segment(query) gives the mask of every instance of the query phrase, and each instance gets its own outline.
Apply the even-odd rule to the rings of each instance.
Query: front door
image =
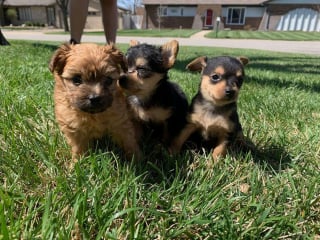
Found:
[[[207,9],[206,11],[205,18],[205,24],[206,28],[208,26],[212,26],[213,24],[213,11],[211,9]]]

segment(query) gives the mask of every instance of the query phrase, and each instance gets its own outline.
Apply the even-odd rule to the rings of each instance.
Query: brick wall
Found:
[[[260,23],[262,19],[262,17],[246,17],[245,19],[245,23],[242,25],[235,25],[225,24],[226,20],[227,19],[223,18],[222,19],[224,23],[224,27],[226,28],[229,28],[235,30],[258,30],[260,25]]]
[[[158,14],[158,5],[148,5],[150,6],[145,6],[146,8],[146,20],[145,18],[146,24],[146,28],[150,29],[159,28],[159,20],[160,22],[160,28],[181,28],[179,27],[186,28],[192,28],[193,18],[195,17],[169,17],[163,16],[159,17]]]

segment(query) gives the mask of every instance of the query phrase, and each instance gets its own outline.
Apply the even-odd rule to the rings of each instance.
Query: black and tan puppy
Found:
[[[168,80],[168,71],[174,64],[178,53],[179,47],[178,42],[174,40],[159,47],[143,43],[143,45],[135,41],[131,41],[130,46],[126,54],[126,59],[128,70],[127,74],[120,77],[119,84],[128,97],[128,101],[134,112],[136,117],[143,125],[152,126],[153,129],[157,129],[157,136],[162,140],[165,145],[169,146],[173,138],[177,136],[185,125],[188,107],[188,103],[185,95],[178,85]]]
[[[203,141],[211,144],[213,160],[226,156],[228,145],[243,138],[242,130],[237,111],[237,100],[244,76],[244,65],[248,64],[248,59],[244,57],[236,58],[226,56],[214,57],[216,58],[199,57],[188,64],[186,68],[191,71],[201,71],[201,80],[198,92],[192,101],[188,118],[188,123],[179,136],[174,140],[170,149],[173,154],[179,152],[183,144],[192,134],[196,133],[200,134]]]

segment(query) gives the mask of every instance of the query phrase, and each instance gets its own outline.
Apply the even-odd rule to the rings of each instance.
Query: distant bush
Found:
[[[17,13],[16,9],[12,8],[10,8],[6,11],[6,15],[7,17],[10,21],[12,23],[16,20],[18,16]]]
[[[31,21],[27,21],[26,23],[25,21],[25,26],[33,26],[33,23]]]
[[[25,21],[25,26],[30,27],[45,27],[45,24],[44,23],[36,22],[27,21],[26,23]]]

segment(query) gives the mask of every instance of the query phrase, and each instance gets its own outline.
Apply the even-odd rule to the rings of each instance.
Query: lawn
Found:
[[[187,38],[196,33],[200,31],[199,30],[193,29],[146,29],[142,30],[120,30],[117,32],[118,36],[126,36],[145,37],[176,37]]]
[[[221,55],[246,55],[251,61],[246,67],[246,77],[239,100],[239,113],[245,134],[257,146],[253,152],[230,154],[211,168],[207,167],[205,163],[211,155],[207,152],[197,153],[186,150],[178,157],[170,157],[161,146],[153,146],[146,141],[143,145],[146,160],[135,164],[121,160],[118,149],[114,149],[110,142],[108,150],[93,152],[78,163],[70,173],[63,167],[70,159],[69,149],[54,120],[52,95],[54,81],[48,69],[48,61],[59,43],[42,43],[11,41],[11,46],[0,47],[1,62],[0,69],[0,142],[0,239],[72,239],[121,239],[318,239],[320,235],[320,108],[319,57],[285,53],[205,47],[181,47],[175,67],[170,72],[171,79],[179,83],[190,99],[196,93],[199,82],[199,74],[188,73],[184,69],[187,63],[200,55],[214,56]],[[126,51],[127,45],[119,45],[122,50]]]
[[[289,31],[262,31],[228,30],[221,30],[217,32],[214,29],[204,36],[208,38],[213,38],[246,39],[254,39],[277,40],[300,41],[320,41],[320,33],[318,32]],[[195,29],[131,29],[127,30],[117,30],[117,36],[122,36],[145,37],[169,37],[188,38],[194,34],[200,31]],[[104,31],[92,31],[88,30],[83,34],[92,35],[104,35]],[[55,31],[53,32],[48,31],[47,34],[69,34],[63,31],[59,32]]]
[[[118,30],[117,32],[117,36],[121,36],[146,37],[172,37],[187,38],[196,33],[200,31],[199,30],[191,29],[141,29],[139,30],[136,29],[132,30]],[[104,31],[94,31],[88,30],[83,33],[86,35],[104,35]],[[49,30],[48,34],[68,34],[70,33],[62,32],[50,32]]]
[[[256,39],[275,40],[279,40],[302,41],[319,41],[320,39],[320,32],[314,32],[292,31],[254,31],[234,30],[223,30],[218,32],[214,31],[209,32],[211,33],[206,34],[206,37],[211,38],[219,38],[242,39]]]

